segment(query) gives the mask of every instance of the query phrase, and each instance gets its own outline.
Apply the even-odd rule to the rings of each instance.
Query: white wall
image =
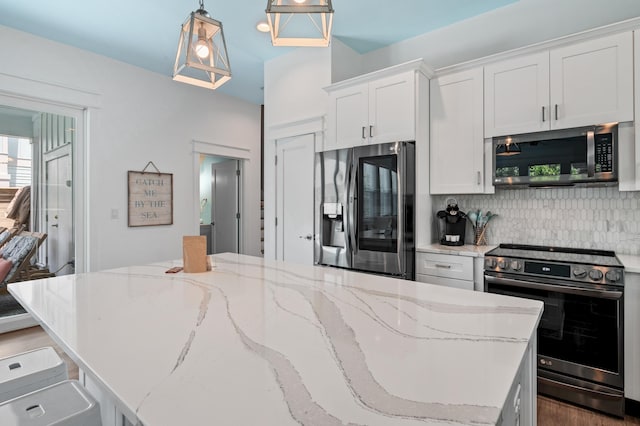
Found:
[[[636,0],[617,0],[613,1],[595,0],[520,0],[509,5],[429,33],[424,34],[363,55],[363,72],[369,72],[422,57],[426,63],[436,69],[553,39],[635,17],[640,16],[640,2]]]
[[[333,83],[338,82],[361,75],[363,72],[362,55],[349,47],[338,39],[334,37],[331,41],[331,82]]]
[[[265,63],[265,82],[264,87],[265,109],[264,183],[265,231],[265,258],[275,258],[275,218],[276,214],[275,193],[275,164],[274,166],[276,128],[281,130],[283,125],[326,115],[327,109],[328,95],[322,88],[331,84],[331,49],[319,48],[300,48]]]
[[[331,49],[321,48],[299,48],[286,54],[265,62],[265,131],[275,125],[294,122],[305,119],[326,114],[328,95],[322,88],[331,84]]]
[[[194,183],[195,164],[192,144],[194,140],[221,146],[227,145],[239,147],[247,152],[245,177],[245,253],[259,255],[260,248],[260,107],[223,94],[172,81],[169,75],[160,75],[97,55],[5,27],[0,26],[0,49],[2,65],[0,77],[0,93],[14,93],[35,84],[47,88],[36,96],[54,100],[65,88],[95,95],[97,106],[88,110],[87,181],[87,192],[89,270],[94,270],[178,258],[182,256],[181,239],[182,235],[198,235],[199,199]],[[173,173],[174,187],[174,225],[137,228],[127,228],[127,171],[141,169],[151,160],[162,172]],[[6,84],[14,77],[20,77],[19,86]],[[119,219],[111,219],[112,209],[118,210]],[[167,62],[168,74],[172,64]]]

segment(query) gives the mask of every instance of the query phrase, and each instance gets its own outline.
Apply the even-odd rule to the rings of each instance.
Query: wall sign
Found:
[[[128,171],[128,227],[164,225],[169,225],[173,224],[173,174],[161,173],[150,161],[142,171]],[[150,164],[158,171],[156,172],[145,172]]]

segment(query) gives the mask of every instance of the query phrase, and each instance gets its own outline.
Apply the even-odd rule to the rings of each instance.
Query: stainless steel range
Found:
[[[623,318],[624,268],[613,252],[609,251],[507,244],[503,244],[485,254],[485,291],[495,293],[544,301],[544,310],[538,330],[538,392],[618,416],[624,416],[624,359]]]

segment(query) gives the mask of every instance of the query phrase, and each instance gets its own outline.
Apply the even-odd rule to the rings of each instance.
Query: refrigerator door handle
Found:
[[[351,228],[352,226],[350,217],[351,213],[350,192],[351,169],[352,165],[351,158],[351,152],[347,157],[347,165],[346,180],[345,197],[344,210],[345,208],[344,217],[344,222],[343,220],[345,231],[345,249],[350,259],[351,248],[352,244],[351,239]],[[350,267],[351,265],[351,260],[348,260]]]
[[[349,174],[348,172],[349,178],[347,190],[348,214],[347,222],[349,226],[349,235],[348,239],[350,242],[350,251],[353,256],[358,253],[357,231],[357,197],[355,193],[356,192],[357,170],[357,160],[355,155],[350,159]]]
[[[405,262],[404,258],[405,254],[403,245],[401,242],[405,241],[405,204],[404,199],[406,187],[405,177],[407,164],[406,152],[398,147],[397,152],[397,203],[398,207],[397,212],[398,216],[397,221],[397,246],[396,250],[398,268],[406,274],[406,270],[404,266]]]

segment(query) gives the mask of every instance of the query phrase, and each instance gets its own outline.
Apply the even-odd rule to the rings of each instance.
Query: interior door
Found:
[[[314,185],[313,181],[314,165],[314,154],[315,134],[308,134],[279,140],[277,142],[276,189],[277,211],[276,254],[278,259],[290,262],[313,265],[313,253]]]
[[[213,242],[212,247],[213,253],[234,252],[238,252],[240,210],[239,209],[239,161],[234,159],[224,160],[224,161],[212,164],[212,209],[211,214],[213,230]]]
[[[63,269],[62,267],[69,262],[73,262],[75,254],[73,229],[72,196],[73,189],[72,174],[71,145],[66,145],[47,154],[44,159],[46,196],[45,201],[46,223],[48,236],[46,240],[47,248],[47,261],[50,272],[60,271],[58,275],[71,273],[75,272],[72,264]]]

